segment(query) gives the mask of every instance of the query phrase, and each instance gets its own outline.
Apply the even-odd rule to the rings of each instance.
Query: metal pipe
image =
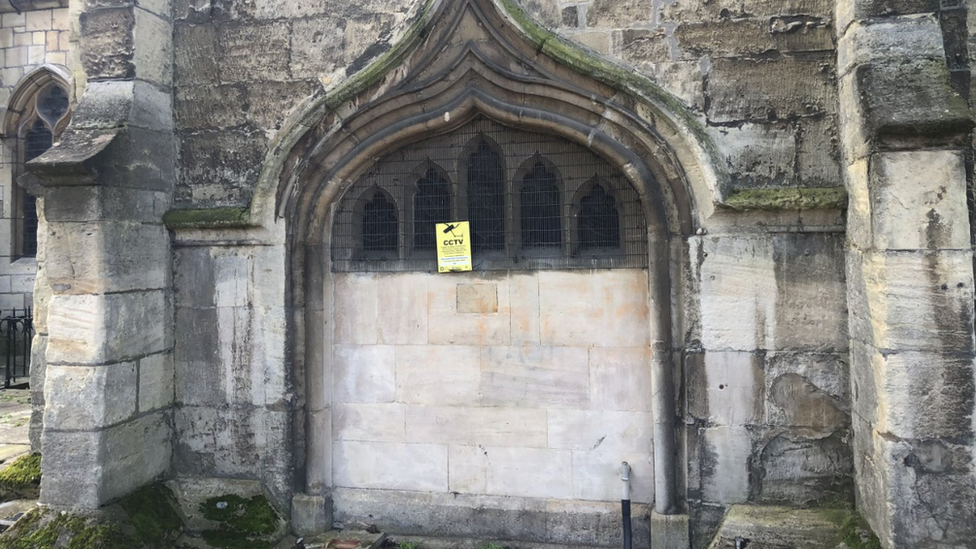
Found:
[[[627,462],[623,462],[621,466],[621,480],[623,481],[621,505],[623,534],[623,549],[632,549],[631,499],[630,473],[631,469]]]

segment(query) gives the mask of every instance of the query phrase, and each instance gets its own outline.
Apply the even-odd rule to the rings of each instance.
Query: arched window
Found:
[[[367,252],[395,252],[398,247],[398,221],[396,205],[382,192],[377,189],[370,199],[364,204],[362,222],[363,250]]]
[[[67,124],[69,117],[69,103],[66,74],[58,67],[43,66],[26,75],[16,87],[11,95],[4,121],[4,135],[8,138],[7,143],[13,154],[14,164],[10,183],[12,234],[12,254],[16,257],[34,257],[37,251],[37,231],[38,223],[36,198],[16,184],[16,179],[26,171],[25,164],[45,153],[54,143]]]
[[[588,192],[579,201],[578,222],[579,246],[581,250],[606,249],[620,248],[620,217],[614,197],[598,182],[594,182]]]
[[[511,128],[484,117],[476,117],[449,131],[419,139],[371,160],[348,185],[337,208],[331,214],[331,269],[337,272],[375,272],[438,271],[436,223],[469,222],[471,231],[472,267],[475,271],[644,268],[648,265],[648,232],[641,197],[626,174],[586,146],[560,137]]]
[[[424,174],[417,180],[417,188],[414,198],[414,250],[435,250],[435,224],[450,222],[451,214],[451,191],[449,183],[435,167],[429,167]]]
[[[557,177],[542,161],[536,161],[531,170],[523,177],[519,191],[522,246],[527,248],[542,247],[559,247],[562,242],[562,227],[561,196],[560,185]]]
[[[474,149],[466,159],[468,216],[470,222],[473,251],[505,250],[506,225],[505,172],[502,157],[483,137],[478,137]]]

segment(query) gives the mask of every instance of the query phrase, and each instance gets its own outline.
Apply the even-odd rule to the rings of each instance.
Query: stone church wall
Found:
[[[705,231],[680,243],[685,263],[672,268],[680,289],[674,301],[681,321],[676,329],[679,388],[684,399],[680,487],[691,508],[696,546],[703,544],[729,504],[744,502],[804,504],[827,499],[852,499],[853,463],[850,446],[848,347],[842,212],[831,210],[718,212],[705,223]],[[693,110],[717,145],[736,190],[800,187],[843,187],[837,153],[835,52],[830,2],[725,2],[595,0],[588,2],[525,1],[539,22],[654,79]],[[181,208],[248,205],[270,141],[291,109],[315,89],[342,82],[386,49],[418,12],[419,2],[383,0],[340,4],[285,1],[264,3],[178,3],[174,12],[175,106],[179,159],[176,199]],[[177,433],[174,468],[177,475],[263,478],[271,491],[286,499],[302,449],[286,450],[285,433],[302,433],[302,418],[287,413],[298,391],[275,361],[287,353],[286,339],[304,336],[285,333],[286,264],[282,246],[255,246],[231,234],[203,236],[190,230],[175,241]]]
[[[65,66],[69,49],[68,8],[60,6],[58,2],[36,2],[25,6],[21,13],[5,10],[0,16],[0,49],[2,53],[0,69],[0,119],[4,113],[12,92],[26,74],[37,67],[46,64]],[[37,264],[34,257],[17,257],[14,253],[15,194],[13,178],[18,171],[11,147],[3,146],[0,152],[0,315],[10,314],[14,308],[21,309],[32,306],[35,279]]]

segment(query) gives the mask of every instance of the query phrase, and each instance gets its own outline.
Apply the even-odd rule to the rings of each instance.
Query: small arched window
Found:
[[[474,251],[505,250],[506,223],[505,172],[502,157],[483,137],[478,137],[473,151],[466,159],[468,217],[470,222],[471,236]]]
[[[598,182],[594,182],[588,192],[580,199],[578,217],[578,223],[579,245],[581,250],[606,249],[620,248],[620,217],[614,197]]]
[[[34,257],[37,252],[37,234],[38,224],[36,198],[15,183],[17,178],[25,173],[27,163],[43,154],[52,147],[58,136],[67,125],[69,117],[69,102],[66,77],[56,68],[45,66],[37,69],[24,77],[11,94],[4,119],[3,134],[9,138],[7,143],[14,155],[14,167],[11,179],[12,254],[17,257]]]
[[[435,250],[435,224],[449,222],[451,217],[451,190],[448,182],[437,169],[430,166],[417,182],[417,188],[414,198],[414,250]]]
[[[363,239],[363,249],[367,252],[385,252],[396,251],[398,246],[398,221],[396,205],[382,192],[377,189],[363,207],[362,231]]]
[[[558,247],[562,244],[561,205],[561,192],[558,178],[543,162],[537,161],[529,172],[523,178],[519,190],[522,246],[527,248],[542,247]]]

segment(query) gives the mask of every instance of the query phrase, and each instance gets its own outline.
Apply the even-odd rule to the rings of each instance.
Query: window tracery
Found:
[[[625,175],[594,152],[562,138],[507,128],[486,118],[477,118],[452,132],[424,139],[378,159],[348,188],[333,217],[331,238],[332,268],[338,271],[387,271],[436,270],[436,223],[470,221],[475,270],[614,268],[642,268],[648,266],[647,227],[642,200]]]

